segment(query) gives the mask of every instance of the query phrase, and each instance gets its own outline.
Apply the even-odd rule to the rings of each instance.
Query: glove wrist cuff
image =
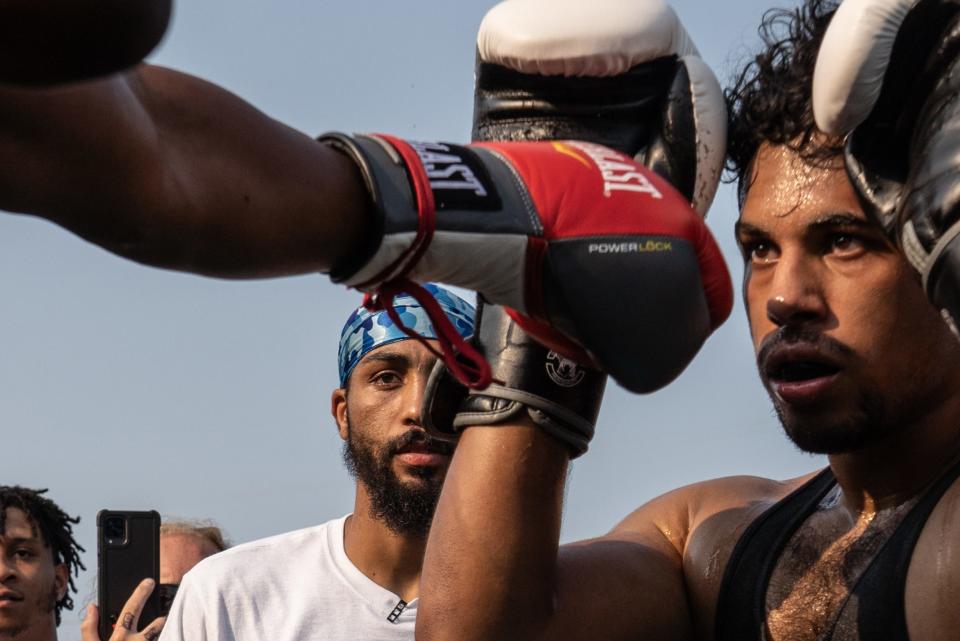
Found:
[[[481,390],[468,392],[454,381],[442,363],[437,363],[427,382],[422,420],[425,429],[438,438],[454,440],[462,429],[472,426],[501,426],[517,420],[524,410],[534,424],[565,445],[573,458],[583,454],[592,438],[607,377],[602,371],[581,366],[552,352],[528,336],[509,316],[506,308],[480,304],[477,316],[477,328],[471,341],[490,359],[494,380],[498,381]]]
[[[480,392],[472,393],[469,398],[478,397],[487,397],[504,400],[514,404],[518,403],[544,414],[551,416],[568,430],[588,439],[593,437],[594,429],[593,422],[562,405],[551,401],[543,397],[518,389],[507,388],[496,384],[492,384]],[[483,424],[492,424],[511,418],[515,413],[504,413],[503,418],[498,417],[499,412],[472,412],[468,410],[461,410],[454,419],[453,427],[458,430],[473,424],[482,416],[486,416]]]
[[[565,445],[570,450],[571,458],[575,458],[586,452],[595,430],[593,423],[560,404],[552,402],[546,398],[517,389],[506,388],[500,385],[492,384],[481,392],[470,394],[453,420],[452,424],[456,433],[469,426],[497,426],[514,419],[524,410],[533,422],[537,426]]]
[[[514,419],[524,411],[536,426],[567,447],[571,459],[579,457],[586,452],[593,435],[593,429],[587,434],[582,434],[560,421],[555,420],[550,414],[516,401],[510,401],[494,412],[463,412],[457,415],[454,424],[457,433],[468,427],[496,427],[501,426]]]

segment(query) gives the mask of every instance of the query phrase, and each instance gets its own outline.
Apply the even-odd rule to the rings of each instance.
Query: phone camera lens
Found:
[[[126,521],[123,517],[117,516],[107,517],[104,525],[105,531],[105,537],[107,542],[112,545],[116,545],[123,544],[126,538]]]

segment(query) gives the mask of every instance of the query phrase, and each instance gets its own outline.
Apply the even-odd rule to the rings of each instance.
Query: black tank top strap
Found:
[[[853,590],[858,602],[858,628],[860,641],[909,641],[905,608],[905,591],[907,574],[914,550],[927,520],[939,501],[960,475],[960,460],[958,460],[931,486],[908,514],[868,567]]]
[[[828,466],[802,486],[767,510],[749,525],[737,543],[726,567],[718,598],[713,641],[759,641],[764,638],[765,622],[765,598],[767,585],[776,563],[791,536],[816,509],[819,503],[835,484],[835,478]]]

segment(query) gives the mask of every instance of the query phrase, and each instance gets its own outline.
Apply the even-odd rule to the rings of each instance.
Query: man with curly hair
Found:
[[[80,519],[71,517],[45,495],[46,490],[35,490],[17,486],[0,486],[0,639],[20,641],[55,641],[62,611],[73,609],[72,593],[76,593],[74,579],[84,567],[79,555],[84,549],[74,540],[73,527]]]
[[[811,83],[820,43],[837,3],[808,0],[796,10],[767,12],[760,29],[765,49],[745,67],[727,94],[730,117],[729,167],[738,182],[741,213],[735,229],[745,266],[743,290],[760,376],[790,440],[804,451],[828,454],[829,467],[784,482],[745,476],[713,480],[675,490],[639,507],[604,536],[559,547],[558,543],[569,450],[528,419],[497,427],[467,427],[461,434],[432,527],[425,560],[417,638],[421,641],[648,639],[735,641],[955,641],[960,625],[960,447],[960,344],[927,298],[918,276],[882,227],[866,213],[845,170],[843,141],[817,131],[811,105]]]

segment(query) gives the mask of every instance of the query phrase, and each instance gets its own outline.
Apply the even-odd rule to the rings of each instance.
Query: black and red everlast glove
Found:
[[[372,231],[380,241],[368,252],[334,268],[332,279],[375,294],[373,303],[387,307],[393,294],[404,291],[417,295],[415,281],[439,281],[475,290],[488,301],[508,307],[508,313],[537,340],[572,359],[601,368],[631,392],[650,392],[667,384],[684,369],[710,333],[728,317],[732,304],[731,280],[714,238],[688,202],[660,177],[622,153],[598,145],[575,141],[490,143],[461,146],[444,143],[406,141],[382,134],[350,136],[332,133],[319,139],[351,157],[360,166],[378,214],[378,229]],[[466,373],[449,350],[445,358],[453,373],[476,388],[490,383],[489,368]],[[483,358],[457,343],[453,349],[484,365]]]

